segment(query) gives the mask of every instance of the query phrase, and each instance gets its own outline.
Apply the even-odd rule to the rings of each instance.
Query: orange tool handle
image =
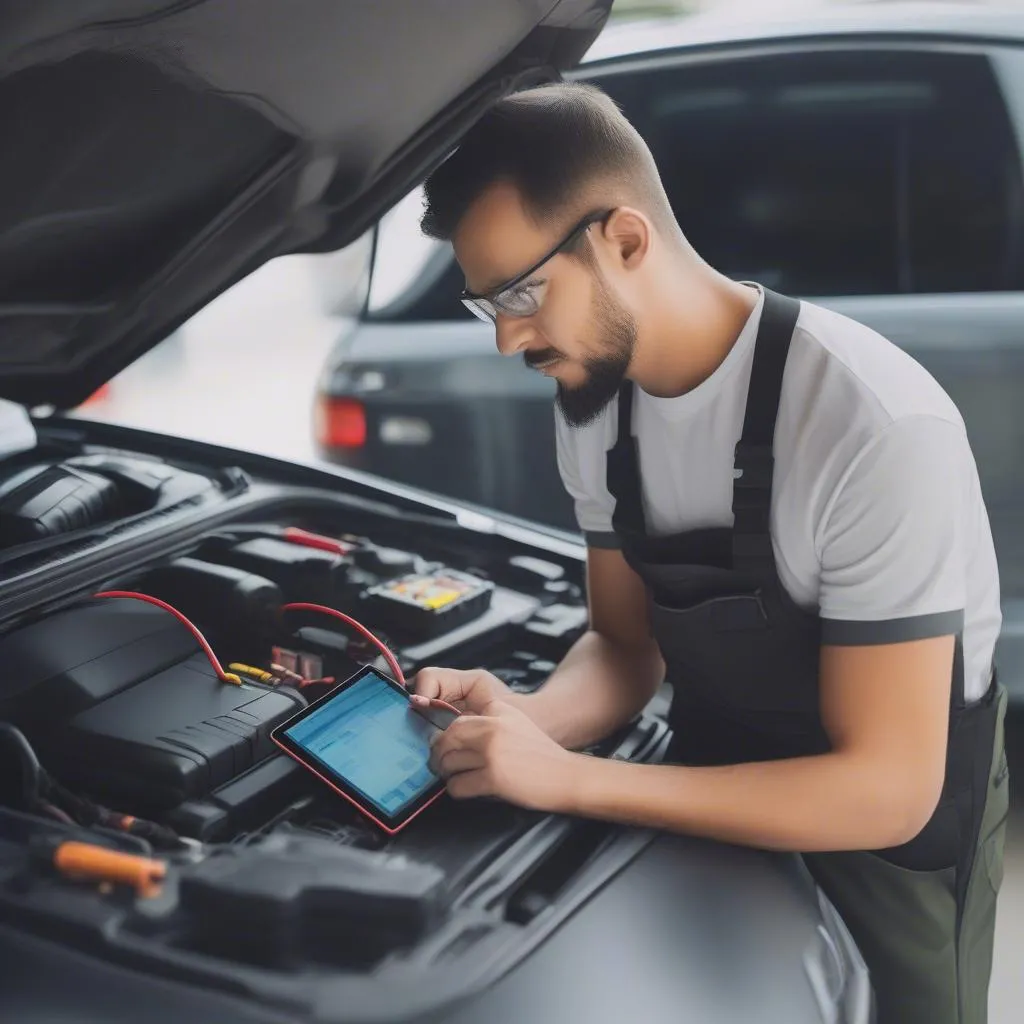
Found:
[[[98,881],[113,882],[133,887],[140,896],[147,897],[158,895],[160,888],[160,883],[166,875],[166,863],[136,855],[128,854],[81,842],[69,841],[61,844],[54,853],[53,862],[56,868],[67,877],[77,879],[94,879]]]

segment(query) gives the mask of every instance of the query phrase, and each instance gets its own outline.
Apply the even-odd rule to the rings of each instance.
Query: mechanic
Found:
[[[413,683],[419,701],[440,696],[468,711],[436,741],[432,756],[453,797],[495,796],[526,806],[800,853],[853,932],[873,975],[881,1024],[974,1024],[985,1020],[1008,793],[1003,745],[1004,690],[996,680],[992,655],[1001,620],[996,559],[975,463],[958,409],[925,370],[893,344],[844,316],[720,275],[695,252],[676,221],[649,149],[610,99],[591,86],[558,83],[499,101],[427,182],[423,230],[451,242],[468,284],[462,301],[496,327],[497,348],[555,379],[558,463],[586,539],[590,627],[539,693],[516,694],[487,672],[425,668]],[[639,714],[666,678],[673,684],[673,746],[666,764],[641,766],[580,753]]]

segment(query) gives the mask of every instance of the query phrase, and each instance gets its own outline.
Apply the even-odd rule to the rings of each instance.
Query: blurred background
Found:
[[[683,229],[708,260],[732,277],[752,279],[841,310],[877,328],[920,360],[949,391],[965,416],[981,474],[1000,558],[1005,624],[999,660],[1016,698],[1009,725],[1011,768],[1024,778],[1024,481],[1018,462],[1024,439],[1024,179],[1024,1],[997,5],[1021,13],[1009,45],[988,44],[990,3],[932,3],[927,16],[944,29],[895,44],[885,34],[901,5],[880,0],[616,0],[612,21],[580,71],[611,93],[652,146]],[[366,236],[340,253],[277,259],[226,293],[91,398],[76,414],[302,461],[328,460],[572,531],[573,517],[554,467],[550,382],[496,356],[490,331],[458,306],[461,278],[447,248],[418,233],[419,193],[412,193]],[[1024,1021],[1024,807],[1018,799],[1012,814],[991,1001],[994,1024]],[[714,58],[696,63],[671,56],[696,40]],[[752,51],[752,40],[771,38],[770,50]],[[807,24],[827,26],[831,35],[807,34]]]

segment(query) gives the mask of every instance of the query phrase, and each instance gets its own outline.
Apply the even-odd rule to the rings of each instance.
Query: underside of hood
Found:
[[[0,6],[0,396],[31,406],[73,407],[235,282],[278,254],[335,250],[351,242],[438,164],[493,100],[515,89],[547,80],[578,63],[604,25],[610,0],[8,0]]]

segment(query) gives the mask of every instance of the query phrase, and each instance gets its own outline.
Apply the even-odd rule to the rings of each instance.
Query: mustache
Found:
[[[523,358],[526,365],[532,369],[551,361],[562,358],[561,353],[552,348],[545,348],[547,349],[527,351],[523,353]]]

